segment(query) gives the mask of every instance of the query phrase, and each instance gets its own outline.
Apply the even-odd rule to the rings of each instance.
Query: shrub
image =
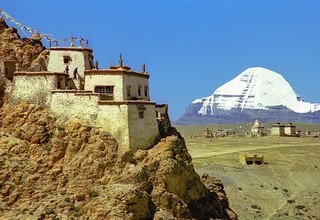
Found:
[[[91,191],[90,196],[92,197],[96,197],[100,194],[96,191]]]

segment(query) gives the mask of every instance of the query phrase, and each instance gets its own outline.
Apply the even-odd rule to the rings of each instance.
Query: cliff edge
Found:
[[[116,141],[107,133],[96,128],[74,121],[62,122],[50,115],[48,111],[37,106],[24,103],[17,106],[4,105],[1,109],[0,116],[0,219],[75,219],[98,219],[188,219],[192,218],[201,219],[237,219],[236,215],[229,207],[228,201],[220,181],[212,177],[205,176],[201,179],[194,169],[183,138],[175,131],[171,135],[161,139],[154,147],[148,150],[128,151],[119,154]]]
[[[16,70],[33,70],[38,71],[43,70],[47,70],[47,60],[48,52],[42,44],[40,36],[36,34],[30,38],[21,38],[19,34],[15,28],[8,26],[2,17],[0,17],[0,60],[16,60]]]
[[[213,177],[205,176],[201,178],[195,171],[193,166],[183,138],[175,129],[161,130],[163,138],[159,140],[157,144],[150,149],[144,150],[120,152],[116,141],[109,133],[75,119],[64,121],[56,117],[48,110],[33,104],[23,103],[16,105],[8,105],[11,83],[4,76],[0,76],[0,219],[100,219],[233,219],[237,219],[236,215],[229,207],[228,201],[221,182]],[[0,17],[0,58],[4,60],[18,60],[17,65],[18,69],[37,70],[46,70],[46,50],[42,45],[40,39],[21,39],[16,30],[7,26]]]

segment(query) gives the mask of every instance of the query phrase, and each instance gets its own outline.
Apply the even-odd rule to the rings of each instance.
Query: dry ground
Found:
[[[189,151],[192,156],[194,165],[198,174],[208,173],[209,175],[218,177],[223,181],[231,207],[239,216],[239,220],[256,219],[320,219],[320,138],[314,138],[267,137],[256,138],[236,137],[226,137],[224,138],[216,138],[212,143],[210,139],[200,138],[186,139],[187,146]],[[239,163],[239,155],[242,153],[251,153],[262,154],[265,158],[266,163],[260,166],[256,165],[250,165],[244,166]],[[188,129],[178,127],[178,129],[183,135]]]

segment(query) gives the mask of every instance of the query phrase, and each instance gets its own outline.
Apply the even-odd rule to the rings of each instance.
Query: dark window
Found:
[[[95,93],[106,94],[113,95],[113,93],[114,89],[113,86],[95,86]]]
[[[65,56],[63,57],[63,61],[66,65],[67,64],[71,61],[71,57],[69,56]]]
[[[131,87],[129,86],[127,86],[127,96],[130,97],[131,97]]]
[[[138,96],[141,96],[141,86],[138,86]]]
[[[246,163],[248,165],[252,165],[253,164],[253,160],[247,160]]]
[[[94,88],[95,93],[99,93],[100,94],[99,97],[100,100],[113,100],[113,98],[114,86],[95,86],[95,90]]]
[[[144,89],[145,93],[146,98],[148,95],[148,87],[145,87],[145,91]]]
[[[140,120],[142,118],[144,118],[144,111],[141,110],[138,112]]]

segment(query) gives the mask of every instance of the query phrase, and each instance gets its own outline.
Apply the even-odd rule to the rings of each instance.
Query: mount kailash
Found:
[[[248,122],[252,122],[258,114],[261,120],[267,122],[285,122],[314,123],[320,123],[320,103],[311,103],[303,101],[299,95],[295,92],[288,82],[284,79],[282,75],[262,67],[253,67],[247,69],[230,81],[224,84],[214,91],[214,93],[210,96],[194,100],[186,110],[183,116],[174,123],[179,124],[228,124]]]

